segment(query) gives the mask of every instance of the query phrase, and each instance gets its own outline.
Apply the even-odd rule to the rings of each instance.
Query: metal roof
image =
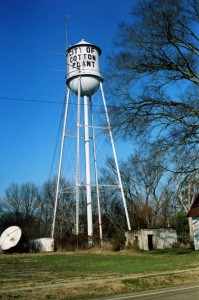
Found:
[[[187,215],[189,217],[199,217],[199,194],[198,194],[195,199]]]

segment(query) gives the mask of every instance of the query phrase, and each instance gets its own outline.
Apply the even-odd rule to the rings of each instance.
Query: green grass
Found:
[[[138,273],[156,272],[172,270],[178,270],[186,268],[193,268],[197,266],[199,267],[199,252],[187,249],[188,250],[174,249],[176,250],[162,251],[140,252],[127,252],[102,254],[92,253],[59,254],[55,253],[47,254],[32,254],[30,255],[26,254],[10,255],[4,254],[0,255],[0,261],[1,265],[0,278],[4,278],[6,273],[15,272],[19,273],[27,272],[31,274],[39,273],[38,270],[43,273],[56,274],[60,278],[86,277],[88,274],[93,277],[94,276],[123,275]]]
[[[37,254],[0,254],[0,283],[1,289],[17,287],[32,286],[61,282],[70,282],[74,280],[95,279],[113,277],[129,277],[134,274],[154,274],[159,272],[170,271],[170,272],[178,270],[193,269],[199,268],[199,251],[195,251],[188,249],[175,249],[168,250],[145,252],[144,251],[136,252],[125,251],[116,253],[112,252],[102,253],[81,252],[75,253],[59,253]],[[135,278],[131,278],[122,280],[122,284],[126,286],[132,286],[138,290],[144,290],[151,284],[151,280]],[[38,296],[42,299],[50,299],[48,294],[45,298]],[[160,284],[166,284],[163,279]],[[166,285],[169,282],[168,277]]]

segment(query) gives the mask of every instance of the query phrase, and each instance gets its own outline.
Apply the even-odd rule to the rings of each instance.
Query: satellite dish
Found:
[[[2,234],[0,238],[0,245],[2,250],[6,250],[11,249],[9,248],[16,246],[19,241],[21,237],[22,231],[21,233],[21,229],[17,226],[10,226],[12,227],[8,227]]]

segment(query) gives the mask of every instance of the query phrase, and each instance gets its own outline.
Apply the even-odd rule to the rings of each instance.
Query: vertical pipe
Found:
[[[52,227],[51,232],[51,237],[54,238],[55,224],[57,208],[58,199],[59,191],[59,187],[61,172],[62,163],[63,153],[64,146],[65,134],[66,124],[68,111],[68,107],[70,92],[69,88],[67,91],[66,103],[65,106],[65,110],[63,124],[62,136],[60,152],[59,161],[58,171],[57,180],[56,188],[55,199],[54,211]]]
[[[127,208],[126,201],[125,197],[122,183],[121,178],[119,167],[116,154],[113,138],[108,113],[106,102],[102,85],[102,82],[100,82],[100,88],[102,96],[104,106],[106,117],[107,122],[109,131],[110,139],[111,141],[114,158],[117,172],[119,185],[121,192],[123,203],[125,211],[126,217],[127,222],[128,230],[131,230],[131,226],[130,224],[128,212]]]
[[[88,96],[84,96],[84,118],[85,138],[85,158],[86,178],[86,185],[87,205],[87,220],[88,240],[88,245],[91,246],[92,246],[93,242],[93,233],[92,214],[92,208],[91,189],[91,184],[90,165],[90,149],[89,133],[89,129],[88,110],[88,102],[90,97]]]
[[[79,192],[80,184],[79,180],[80,174],[79,176],[80,170],[80,113],[81,87],[81,77],[78,77],[78,94],[77,113],[77,135],[76,154],[76,234],[78,237],[79,233]]]
[[[92,101],[90,101],[90,105],[91,119],[92,132],[93,148],[94,164],[95,176],[96,192],[97,198],[98,212],[99,228],[99,232],[101,244],[102,244],[102,240],[103,236],[102,231],[101,211],[100,202],[99,189],[98,174],[97,161],[96,150],[95,135],[94,124],[94,120],[92,106]]]

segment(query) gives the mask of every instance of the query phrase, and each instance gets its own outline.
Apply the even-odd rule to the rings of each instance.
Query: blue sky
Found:
[[[1,143],[0,154],[0,197],[3,197],[5,189],[13,182],[20,184],[30,182],[41,185],[57,172],[58,158],[56,154],[52,172],[51,169],[62,112],[65,93],[65,78],[66,74],[65,63],[65,55],[55,54],[51,52],[65,52],[65,28],[63,19],[66,14],[68,16],[67,29],[67,37],[68,45],[72,45],[83,39],[98,46],[103,50],[100,59],[100,67],[102,74],[106,63],[106,57],[112,50],[113,44],[112,42],[116,35],[119,22],[124,21],[128,22],[132,6],[135,1],[131,0],[103,0],[99,1],[89,0],[0,0],[0,139]],[[121,153],[122,145],[117,142],[118,155],[122,158]]]

